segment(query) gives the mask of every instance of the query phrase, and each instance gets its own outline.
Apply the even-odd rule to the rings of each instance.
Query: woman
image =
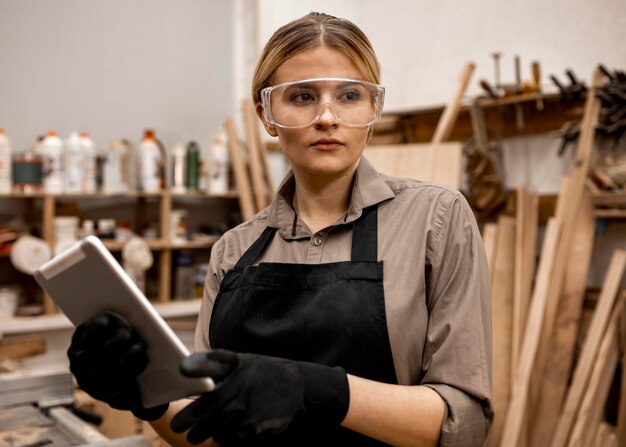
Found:
[[[277,137],[292,169],[269,207],[229,232],[214,246],[196,333],[196,353],[185,360],[181,370],[189,376],[212,376],[219,386],[182,409],[180,402],[149,410],[141,407],[134,379],[145,363],[140,338],[116,315],[104,315],[77,330],[69,351],[72,369],[80,385],[95,396],[149,421],[169,442],[178,443],[186,431],[188,441],[244,445],[483,445],[491,422],[491,325],[488,272],[481,240],[471,211],[460,193],[415,180],[398,179],[378,174],[362,155],[383,105],[384,89],[379,86],[379,66],[367,37],[352,22],[313,12],[279,29],[267,44],[254,74],[253,91],[257,112],[269,134]],[[113,363],[134,366],[111,368],[96,378],[92,364],[80,356],[113,334],[118,341]],[[125,392],[103,392],[101,381],[116,370]]]

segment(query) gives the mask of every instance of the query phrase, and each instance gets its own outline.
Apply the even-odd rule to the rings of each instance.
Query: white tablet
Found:
[[[189,355],[189,351],[100,240],[94,236],[88,236],[45,264],[36,271],[34,276],[39,284],[72,322],[76,326],[108,309],[124,316],[139,333],[147,345],[149,363],[146,369],[138,378],[143,405],[150,407],[211,390],[215,387],[211,378],[190,378],[183,376],[179,369],[182,359]]]

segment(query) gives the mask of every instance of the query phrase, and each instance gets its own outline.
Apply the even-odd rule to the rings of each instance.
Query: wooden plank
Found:
[[[476,65],[472,63],[468,63],[464,68],[456,91],[452,99],[445,108],[439,120],[432,139],[431,142],[437,144],[448,140],[450,136],[455,123],[456,123],[460,110],[461,110],[462,100]]]
[[[613,432],[614,429],[612,425],[606,422],[601,422],[596,434],[593,446],[596,447],[606,447],[609,442],[609,438]]]
[[[588,385],[584,393],[576,421],[571,433],[568,445],[570,447],[591,445],[598,429],[617,365],[619,356],[619,347],[617,333],[618,321],[623,309],[623,299],[620,299],[616,305],[599,348],[598,353],[593,365]]]
[[[522,436],[523,427],[525,423],[530,377],[532,373],[544,317],[550,282],[556,260],[556,253],[561,231],[561,223],[556,219],[551,217],[548,221],[543,242],[537,275],[528,315],[524,341],[520,352],[519,365],[512,388],[512,394],[506,414],[504,428],[501,439],[500,446],[505,447],[517,446]]]
[[[225,126],[227,133],[230,158],[233,168],[237,192],[238,192],[242,218],[244,221],[250,219],[255,213],[254,201],[252,196],[249,175],[247,171],[247,164],[239,143],[237,133],[232,118],[225,119]]]
[[[454,189],[460,189],[462,166],[462,144],[457,142],[434,145],[425,143],[373,146],[366,147],[364,155],[379,172],[392,176],[416,179],[445,185]],[[446,166],[446,169],[432,170],[434,164],[441,166]],[[437,162],[432,161],[437,158]]]
[[[257,117],[253,112],[251,102],[245,99],[242,103],[242,110],[245,126],[246,143],[248,147],[248,157],[253,190],[256,207],[257,212],[265,208],[269,204],[268,200],[269,192],[268,194],[261,158],[259,145]]]
[[[595,221],[589,195],[585,193],[576,225],[570,255],[566,268],[563,289],[559,302],[548,354],[543,374],[539,393],[541,397],[533,411],[531,445],[550,445],[559,414],[565,396],[574,358],[577,337],[586,288],[586,282],[593,249],[595,230]]]
[[[593,316],[582,348],[557,426],[551,447],[562,447],[567,444],[571,429],[579,410],[582,397],[589,380],[593,364],[597,356],[599,346],[608,323],[609,318],[614,307],[620,285],[626,266],[626,250],[615,250],[613,254]]]
[[[515,251],[515,269],[513,277],[514,282],[513,305],[512,343],[511,360],[511,370],[516,372],[530,300],[535,267],[535,263],[538,223],[538,196],[523,187],[517,188]]]
[[[164,303],[172,300],[172,252],[171,248],[163,248],[159,254],[159,289],[157,298],[158,302]],[[172,199],[170,191],[162,191],[159,199],[160,201],[160,239],[169,241],[171,224],[170,219],[172,207]]]
[[[493,401],[495,416],[488,444],[497,447],[502,431],[510,395],[512,379],[511,360],[511,354],[513,315],[513,279],[515,259],[515,241],[516,227],[515,218],[507,216],[500,216],[498,220],[498,234],[494,267],[494,273],[492,279],[493,348]]]
[[[55,244],[54,233],[54,220],[56,205],[56,199],[54,195],[49,194],[45,194],[43,198],[42,221],[42,237],[48,244],[53,251]],[[45,314],[52,314],[57,312],[57,308],[55,303],[47,293],[43,293],[43,305]]]
[[[620,322],[620,337],[622,350],[621,357],[622,372],[621,377],[621,390],[618,409],[617,422],[615,433],[620,445],[626,445],[626,313],[623,313]],[[621,294],[626,298],[626,293]]]
[[[493,277],[494,273],[496,250],[497,245],[498,229],[498,223],[487,223],[483,225],[482,237],[485,250],[490,273],[490,277],[494,278]]]

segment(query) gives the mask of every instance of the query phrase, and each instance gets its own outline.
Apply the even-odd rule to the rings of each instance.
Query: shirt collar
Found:
[[[391,188],[380,178],[379,174],[367,159],[362,156],[355,174],[355,179],[353,183],[349,207],[346,213],[337,225],[350,223],[361,216],[363,209],[380,203],[390,199],[395,196]],[[295,217],[295,211],[292,206],[292,202],[295,189],[295,179],[292,171],[290,170],[280,185],[277,193],[269,209],[267,225],[278,229],[281,236],[286,239],[297,238],[311,235],[302,233],[304,229],[298,221],[295,228],[295,235],[293,235],[293,229]]]

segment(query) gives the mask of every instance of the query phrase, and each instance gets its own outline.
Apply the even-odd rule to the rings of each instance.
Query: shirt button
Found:
[[[313,243],[315,246],[319,246],[322,245],[322,240],[318,237],[314,237],[313,239]]]

